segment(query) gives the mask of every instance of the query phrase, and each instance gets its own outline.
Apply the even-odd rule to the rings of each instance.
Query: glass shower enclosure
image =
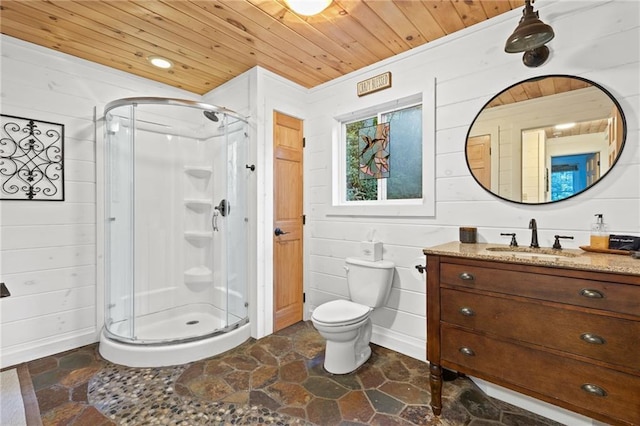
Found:
[[[192,101],[161,98],[128,98],[112,102],[105,107],[105,324],[102,341],[108,346],[126,347],[135,346],[172,346],[214,338],[248,323],[247,252],[247,184],[251,171],[247,168],[248,136],[246,120],[231,110]],[[110,351],[101,341],[101,351],[110,355]]]

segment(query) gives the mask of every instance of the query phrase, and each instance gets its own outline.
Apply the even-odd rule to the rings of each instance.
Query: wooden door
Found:
[[[609,122],[609,169],[616,160],[622,147],[622,141],[624,134],[622,117],[616,105],[612,109],[611,118]]]
[[[595,183],[600,177],[600,153],[596,152],[591,155],[587,160],[586,165],[586,187],[588,187]]]
[[[467,157],[470,169],[480,184],[487,189],[491,190],[491,164],[490,155],[491,139],[490,135],[480,135],[482,136],[469,137],[467,144]]]
[[[274,111],[274,224],[273,244],[274,258],[274,332],[303,320],[303,124],[301,120]]]

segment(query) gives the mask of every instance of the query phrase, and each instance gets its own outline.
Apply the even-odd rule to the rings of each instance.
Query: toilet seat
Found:
[[[349,301],[340,299],[325,303],[318,307],[313,311],[312,318],[313,321],[329,326],[338,326],[356,323],[366,318],[370,313],[373,308]]]

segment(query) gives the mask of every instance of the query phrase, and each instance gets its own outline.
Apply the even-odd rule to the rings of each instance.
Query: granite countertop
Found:
[[[568,249],[556,250],[549,248],[532,249],[527,247],[521,247],[511,248],[507,245],[482,243],[468,244],[457,242],[452,242],[423,249],[425,255],[432,254],[486,260],[494,260],[506,262],[565,268],[618,273],[640,276],[640,259],[635,259],[630,255],[608,254],[589,252],[578,249]]]

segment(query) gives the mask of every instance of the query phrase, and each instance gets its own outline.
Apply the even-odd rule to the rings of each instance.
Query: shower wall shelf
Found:
[[[195,166],[187,165],[183,168],[187,174],[197,178],[203,178],[201,179],[209,178],[211,175],[213,170],[212,167],[202,166]]]
[[[213,234],[212,232],[204,231],[185,231],[184,235],[187,239],[198,240],[209,240],[213,238]]]
[[[198,226],[192,229],[193,223],[184,230],[184,237],[190,246],[195,247],[198,252],[203,254],[207,253],[214,237],[213,232],[210,228],[207,230],[202,229]],[[184,283],[188,285],[203,284],[208,285],[213,282],[213,271],[206,265],[206,260],[203,264],[196,264],[196,266],[186,268],[183,273],[184,277]],[[190,198],[184,198],[184,203],[187,209],[195,213],[199,219],[209,215],[213,207],[213,201],[209,198],[197,198],[206,192],[203,187],[195,191]],[[184,165],[184,171],[187,179],[205,183],[211,179],[213,172],[213,168],[208,166]]]
[[[213,232],[203,231],[185,231],[184,235],[187,240],[192,246],[200,248],[208,247],[213,239]]]
[[[192,210],[196,211],[197,212],[203,212],[210,208],[211,208],[212,204],[213,204],[211,200],[205,199],[185,199],[184,201],[186,206]]]
[[[197,266],[189,269],[184,272],[184,279],[187,284],[191,283],[195,283],[212,282],[213,278],[213,274],[212,270],[204,266]]]

